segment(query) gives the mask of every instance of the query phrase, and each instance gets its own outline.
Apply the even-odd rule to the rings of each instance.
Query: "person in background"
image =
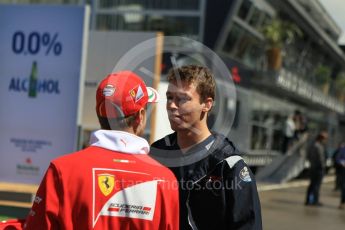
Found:
[[[337,160],[338,154],[339,156],[340,151],[344,146],[345,148],[345,142],[341,142],[338,147],[334,152],[332,158],[335,170],[336,176],[335,184],[334,187],[334,191],[339,190],[341,187],[341,178],[342,166]]]
[[[318,206],[322,206],[322,203],[319,202],[319,194],[322,182],[323,177],[325,172],[326,165],[325,158],[325,145],[328,138],[328,134],[322,130],[317,136],[315,140],[307,150],[307,158],[310,163],[310,167],[309,171],[310,175],[310,184],[307,190],[306,200],[305,204],[308,205]]]
[[[343,143],[340,147],[339,149],[335,160],[336,162],[339,166],[339,171],[337,177],[339,177],[339,186],[341,190],[341,197],[340,202],[339,209],[345,209],[345,144]]]
[[[159,96],[155,90],[146,86],[142,79],[134,73],[129,71],[122,71],[108,75],[98,86],[96,96],[96,112],[102,128],[91,134],[91,145],[83,150],[60,157],[52,161],[39,187],[31,210],[26,220],[25,229],[40,230],[52,229],[56,230],[63,229],[71,230],[76,229],[98,229],[102,230],[113,229],[130,230],[137,229],[178,230],[179,222],[179,208],[177,182],[173,174],[166,168],[148,156],[150,148],[148,142],[139,136],[143,134],[146,124],[146,108],[148,102],[155,102]]]
[[[172,69],[168,74],[167,102],[166,107],[171,127],[175,132],[153,143],[151,147],[151,156],[169,167],[173,172],[179,181],[180,201],[180,230],[199,229],[212,229],[223,230],[227,229],[238,230],[262,230],[262,224],[260,203],[254,176],[249,167],[242,158],[232,142],[222,135],[210,131],[207,125],[208,115],[213,107],[215,96],[215,79],[208,68],[195,65],[190,65]]]
[[[293,141],[295,137],[296,127],[295,121],[296,119],[295,115],[292,114],[287,117],[287,118],[284,125],[284,137],[282,147],[282,153],[285,154],[291,146]]]
[[[282,148],[282,153],[285,154],[292,146],[294,142],[295,141],[299,140],[302,134],[306,132],[308,128],[307,125],[307,120],[305,116],[303,116],[300,110],[295,110],[294,113],[289,116],[285,122],[284,129],[284,138]]]

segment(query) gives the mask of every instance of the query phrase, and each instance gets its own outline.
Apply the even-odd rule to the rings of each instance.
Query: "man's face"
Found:
[[[326,143],[327,145],[328,137],[326,134],[325,136],[321,141],[321,143],[325,145]]]
[[[167,93],[167,102],[166,106],[171,127],[175,131],[179,131],[193,128],[197,127],[201,120],[202,110],[204,106],[200,101],[200,96],[196,90],[196,87],[193,83],[189,84],[187,82],[181,81],[178,82],[174,81],[169,83]]]

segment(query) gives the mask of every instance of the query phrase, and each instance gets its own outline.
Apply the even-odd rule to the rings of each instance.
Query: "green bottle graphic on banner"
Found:
[[[37,96],[37,64],[35,60],[32,65],[32,67],[29,82],[29,89],[28,96],[34,98]]]

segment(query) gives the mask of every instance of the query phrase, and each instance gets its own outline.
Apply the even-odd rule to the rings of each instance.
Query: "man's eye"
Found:
[[[179,100],[182,101],[188,101],[190,99],[187,97],[180,97]]]

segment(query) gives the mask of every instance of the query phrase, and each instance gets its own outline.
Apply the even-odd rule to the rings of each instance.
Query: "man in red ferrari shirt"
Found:
[[[40,185],[31,210],[26,220],[25,229],[70,229],[124,229],[128,230],[139,229],[178,229],[179,224],[178,187],[174,175],[167,169],[148,156],[149,148],[147,141],[139,136],[143,134],[146,123],[146,106],[148,102],[157,102],[158,94],[154,89],[147,87],[143,81],[135,73],[128,71],[121,71],[107,76],[100,84],[97,90],[96,101],[97,101],[96,110],[99,120],[102,129],[92,133],[90,146],[83,150],[60,157],[52,161]]]

